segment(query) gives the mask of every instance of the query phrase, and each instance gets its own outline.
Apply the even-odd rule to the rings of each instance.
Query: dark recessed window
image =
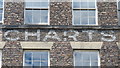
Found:
[[[96,0],[73,0],[73,25],[97,25],[97,11]]]
[[[48,24],[48,15],[49,1],[47,0],[24,0],[26,1],[25,4],[25,24]]]

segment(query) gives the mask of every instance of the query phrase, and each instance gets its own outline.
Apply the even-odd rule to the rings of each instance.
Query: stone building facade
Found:
[[[99,61],[98,61],[101,67],[107,67],[111,66],[120,67],[120,29],[118,21],[118,19],[117,0],[115,0],[112,2],[106,2],[109,0],[103,0],[102,2],[98,0],[96,3],[97,3],[97,16],[98,22],[97,20],[98,25],[73,25],[73,13],[72,0],[66,0],[63,2],[56,2],[56,0],[50,0],[49,3],[49,25],[38,25],[34,24],[30,25],[25,24],[25,15],[24,17],[25,11],[24,13],[25,7],[25,1],[21,0],[4,0],[4,20],[1,25],[0,28],[1,28],[0,35],[0,47],[2,54],[1,63],[2,61],[2,66],[24,66],[24,55],[25,51],[33,50],[42,51],[47,50],[49,53],[48,62],[49,60],[49,66],[74,66],[75,64],[75,57],[74,55],[76,50],[80,51],[81,50],[93,51],[95,50],[99,52]]]

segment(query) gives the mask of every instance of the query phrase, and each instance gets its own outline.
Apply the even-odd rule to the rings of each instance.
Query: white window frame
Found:
[[[39,9],[39,10],[43,9],[47,9],[48,11],[48,22],[46,23],[39,23],[41,22],[37,23],[26,23],[25,20],[25,10],[28,9],[33,9],[30,7],[25,8],[27,7],[25,5],[24,9],[24,24],[27,25],[50,25],[50,0],[48,0],[48,8],[33,8],[34,9]],[[26,3],[26,0],[25,2],[24,6]]]
[[[93,51],[98,52],[98,65],[100,68],[100,54],[99,50],[74,50],[73,54],[74,64],[75,67],[75,57],[74,52],[79,52],[80,51],[84,52],[87,51],[91,51],[92,52]]]
[[[25,66],[24,61],[25,63],[25,52],[30,52],[28,51],[33,52],[43,52],[41,51],[45,52],[44,51],[48,52],[48,68],[50,67],[50,54],[49,50],[24,50],[23,57],[23,66]]]
[[[2,8],[0,8],[2,11],[2,21],[1,19],[0,24],[3,24],[4,22],[4,0],[3,1],[3,3]]]
[[[97,4],[97,0],[95,0],[95,8],[74,8],[73,2],[75,1],[73,0],[72,1],[72,17],[73,15],[72,20],[72,25],[79,26],[97,26],[98,24],[98,13]],[[85,25],[81,24],[74,24],[74,10],[77,9],[80,11],[82,10],[86,10],[89,9],[87,10],[94,9],[95,11],[95,16],[96,24],[89,24]],[[90,0],[86,0],[88,1]]]

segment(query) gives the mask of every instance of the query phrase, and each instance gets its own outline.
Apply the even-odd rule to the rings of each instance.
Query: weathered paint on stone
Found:
[[[93,30],[75,29],[77,30],[73,29],[75,30],[71,29],[50,29],[52,30],[46,29],[25,29],[27,30],[19,29],[15,30],[3,29],[3,41],[11,40],[12,41],[16,40],[21,41],[37,41],[48,42],[63,41],[67,41],[65,42],[69,41],[82,42],[98,42],[107,41],[109,42],[114,41],[118,41],[119,30],[103,30],[105,31],[101,30]]]

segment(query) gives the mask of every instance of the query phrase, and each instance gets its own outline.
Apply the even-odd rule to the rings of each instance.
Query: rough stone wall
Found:
[[[53,66],[73,66],[73,50],[69,42],[55,42],[53,45],[51,50],[50,51],[50,65]]]
[[[70,2],[50,2],[50,25],[72,25],[72,3]],[[73,64],[73,51],[70,45],[70,43],[66,42],[56,42],[52,47],[52,48],[50,51],[50,60],[51,66],[72,66]],[[23,25],[24,21],[24,3],[19,0],[10,0],[13,1],[19,1],[17,2],[5,2],[4,17],[4,24],[7,25]],[[98,9],[98,26],[103,26],[118,25],[117,12],[117,3],[115,2],[99,2],[97,3]],[[2,65],[5,66],[22,66],[23,52],[23,51],[21,47],[19,42],[6,42],[6,44],[4,48],[3,47],[3,52]],[[120,67],[120,58],[117,57],[120,57],[120,52],[118,52],[119,50],[116,44],[116,42],[104,42],[104,43],[100,51],[101,59],[101,65],[104,66],[118,66],[118,62]],[[81,34],[77,38],[82,42],[96,42],[101,41],[101,37],[103,37],[100,35],[102,31],[106,31],[101,29],[100,31],[98,30],[97,32],[93,33],[95,35],[91,36],[94,38],[91,40],[89,40],[88,33],[84,32],[84,33],[79,29],[78,29]],[[24,29],[21,28],[20,30],[20,34],[18,35],[17,36],[20,36],[20,40],[18,41],[23,41],[25,40],[25,36]],[[66,30],[64,29],[62,30],[57,30],[57,34],[61,37],[67,37],[69,36],[65,36],[61,35],[64,33],[62,31]],[[47,31],[42,30],[41,39],[47,34],[49,29],[45,30]],[[29,40],[27,41],[37,41],[36,38],[37,37],[29,37]],[[12,38],[17,37],[16,36],[13,32],[12,34],[9,34],[9,36],[14,37]],[[36,33],[36,28],[34,31],[32,27],[32,30],[29,31],[32,32]],[[48,42],[51,41],[55,41],[57,40],[50,39],[46,41]],[[68,33],[68,35],[72,35],[74,33]],[[118,36],[117,33],[115,33],[116,37]],[[74,41],[71,39],[67,40],[70,41]],[[120,32],[118,29],[116,32]],[[113,37],[108,37],[107,35],[107,38],[111,38]],[[106,33],[111,34],[113,33],[110,33],[106,32]],[[3,36],[3,40],[5,39]],[[120,39],[116,40],[119,41],[119,40]],[[4,28],[3,31],[4,33]],[[6,1],[8,0],[4,0]],[[8,28],[7,30],[9,30]],[[93,30],[94,32],[94,29]]]
[[[23,0],[16,0],[18,1],[14,0],[5,0],[4,7],[4,24],[7,25],[22,25],[24,22],[24,5]]]
[[[119,49],[116,43],[117,42],[103,42],[103,45],[100,51],[100,56],[101,60],[99,61],[101,61],[101,65],[102,67],[111,66],[119,66],[119,60],[120,62],[119,57]]]
[[[111,26],[112,25],[113,26],[118,25],[118,21],[117,12],[117,1],[111,2],[106,2],[102,1],[104,2],[99,2],[97,3],[98,9],[98,25],[103,26]]]
[[[50,25],[72,25],[72,2],[55,2],[52,0],[51,1],[53,2],[50,2]]]
[[[119,68],[120,68],[120,48],[119,51],[119,55],[118,62],[119,60],[118,64],[119,62]]]
[[[23,62],[23,50],[20,44],[21,43],[16,41],[12,41],[10,42],[6,42],[6,43],[2,51],[2,66],[22,66]]]

